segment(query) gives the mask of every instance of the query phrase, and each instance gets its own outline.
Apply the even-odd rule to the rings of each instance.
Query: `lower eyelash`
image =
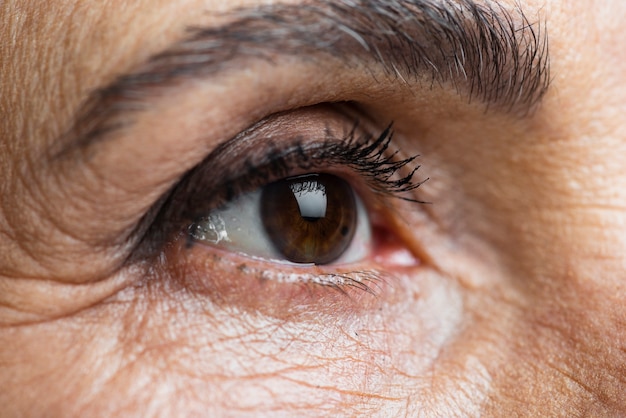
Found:
[[[266,279],[273,280],[280,283],[291,283],[314,284],[330,288],[345,294],[347,288],[353,288],[373,295],[377,295],[377,291],[380,290],[382,280],[384,280],[379,272],[374,270],[368,271],[354,271],[337,274],[319,274],[271,272],[267,270],[257,272],[261,279]]]
[[[332,272],[324,272],[325,269],[318,266],[293,266],[286,264],[284,269],[277,267],[273,270],[268,269],[267,265],[255,267],[255,262],[264,263],[268,261],[258,260],[243,263],[230,258],[230,254],[219,256],[213,247],[210,259],[210,263],[226,272],[231,271],[257,281],[260,285],[264,283],[285,284],[313,285],[317,288],[335,291],[344,296],[351,296],[351,290],[377,297],[381,295],[385,286],[396,279],[391,273],[381,271],[375,268],[359,270],[351,270]],[[189,255],[188,248],[177,250],[184,251],[185,255],[174,256],[175,258],[194,257]],[[194,273],[187,275],[186,280],[193,280]],[[215,278],[208,279],[203,277],[200,282],[208,280],[220,280]],[[203,247],[195,247],[195,251],[204,251]]]
[[[387,295],[395,294],[394,288],[405,280],[402,271],[396,272],[376,263],[352,268],[348,267],[290,266],[269,268],[266,262],[254,259],[242,261],[238,255],[225,250],[200,246],[185,248],[185,235],[181,233],[164,251],[161,267],[171,282],[171,292],[181,291],[200,298],[202,304],[208,301],[220,306],[231,306],[254,314],[259,313],[273,317],[284,317],[293,320],[296,316],[314,311],[316,315],[325,312],[333,316],[344,313],[350,315],[357,310],[378,310],[388,299]]]

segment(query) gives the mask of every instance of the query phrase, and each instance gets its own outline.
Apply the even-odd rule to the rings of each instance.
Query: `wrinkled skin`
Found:
[[[182,84],[163,95],[156,95],[118,139],[97,144],[95,151],[55,159],[48,147],[68,126],[87,94],[181,37],[190,25],[216,25],[218,13],[259,1],[161,0],[90,2],[59,0],[37,3],[15,0],[0,5],[0,326],[0,403],[3,416],[421,416],[626,416],[626,182],[626,50],[622,43],[626,3],[620,0],[520,2],[529,16],[543,15],[550,34],[552,84],[535,111],[523,116],[509,115],[466,100],[449,86],[404,85],[398,78],[386,78],[332,61],[258,61],[244,71],[232,71],[217,83],[200,80]],[[374,294],[351,289],[345,294],[325,288],[260,280],[254,272],[284,268],[200,244],[189,248],[176,242],[145,258],[132,258],[128,237],[151,206],[217,145],[268,115],[284,111],[281,130],[301,135],[339,117],[320,102],[356,101],[379,127],[393,119],[398,147],[407,155],[420,154],[420,176],[431,178],[419,191],[432,206],[392,200],[391,231],[419,262],[396,267]]]

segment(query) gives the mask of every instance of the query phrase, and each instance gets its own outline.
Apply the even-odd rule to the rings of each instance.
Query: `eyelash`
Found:
[[[329,172],[330,166],[355,180],[349,182],[361,189],[370,190],[369,201],[374,196],[385,204],[385,197],[391,197],[414,203],[424,203],[409,194],[429,179],[415,181],[416,173],[420,166],[415,163],[418,155],[398,159],[399,151],[389,151],[392,146],[393,132],[391,123],[379,135],[363,129],[358,121],[354,121],[351,126],[343,135],[337,136],[326,126],[323,140],[312,141],[307,137],[292,137],[280,142],[273,141],[268,144],[265,136],[262,143],[255,147],[254,127],[215,149],[201,164],[186,175],[172,190],[168,197],[162,200],[143,240],[143,255],[155,256],[177,237],[185,236],[187,247],[196,244],[188,230],[198,219],[243,194],[285,177],[314,172]],[[377,272],[358,272],[323,274],[313,280],[306,281],[341,290],[342,286],[356,287],[371,293],[372,289],[366,282],[377,283],[381,280]],[[242,143],[249,148],[241,150]],[[262,153],[254,152],[259,149],[265,149]]]
[[[306,144],[302,138],[294,138],[285,147],[273,142],[264,145],[268,150],[257,159],[247,158],[242,165],[222,167],[212,162],[219,161],[224,154],[230,154],[229,150],[217,150],[184,181],[186,185],[179,187],[187,196],[183,200],[187,209],[181,218],[191,222],[208,211],[229,202],[239,195],[267,184],[272,181],[294,175],[315,171],[328,171],[328,167],[347,167],[364,179],[370,190],[378,194],[396,197],[409,202],[425,203],[406,194],[420,187],[427,179],[417,182],[413,179],[420,166],[417,165],[404,175],[397,178],[396,174],[401,172],[416,161],[417,155],[396,160],[399,152],[387,153],[392,141],[393,133],[391,124],[378,135],[367,132],[358,135],[359,123],[355,122],[351,129],[342,137],[336,138],[328,128],[325,132],[325,140]],[[194,191],[200,189],[195,184],[211,184],[207,179],[214,177],[216,172],[220,172],[223,181],[211,187],[202,187],[205,191],[199,199],[194,196]],[[230,159],[238,160],[236,155]],[[206,195],[210,196],[207,202]]]

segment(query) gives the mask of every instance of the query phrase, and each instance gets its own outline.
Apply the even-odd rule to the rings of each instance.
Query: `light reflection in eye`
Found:
[[[364,205],[347,182],[336,176],[322,173],[293,177],[281,180],[244,194],[222,207],[212,211],[191,226],[190,235],[194,240],[251,256],[275,261],[302,264],[341,264],[359,261],[369,254],[371,247],[371,227]]]

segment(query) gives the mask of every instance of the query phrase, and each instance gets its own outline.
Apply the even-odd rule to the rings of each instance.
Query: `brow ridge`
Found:
[[[209,78],[230,69],[239,68],[251,59],[273,60],[276,56],[294,56],[304,60],[317,60],[322,55],[327,55],[351,65],[365,64],[368,69],[374,64],[388,75],[404,82],[429,80],[432,85],[450,83],[470,101],[479,100],[490,108],[525,115],[533,110],[547,91],[550,83],[550,71],[547,34],[544,21],[531,22],[519,6],[511,11],[493,0],[483,4],[470,0],[447,1],[443,0],[315,0],[300,5],[278,4],[236,10],[229,22],[215,27],[190,28],[187,38],[156,54],[127,74],[121,75],[110,84],[92,93],[86,100],[71,127],[65,134],[60,154],[76,148],[85,148],[124,126],[127,113],[144,108],[152,94],[187,78]]]

